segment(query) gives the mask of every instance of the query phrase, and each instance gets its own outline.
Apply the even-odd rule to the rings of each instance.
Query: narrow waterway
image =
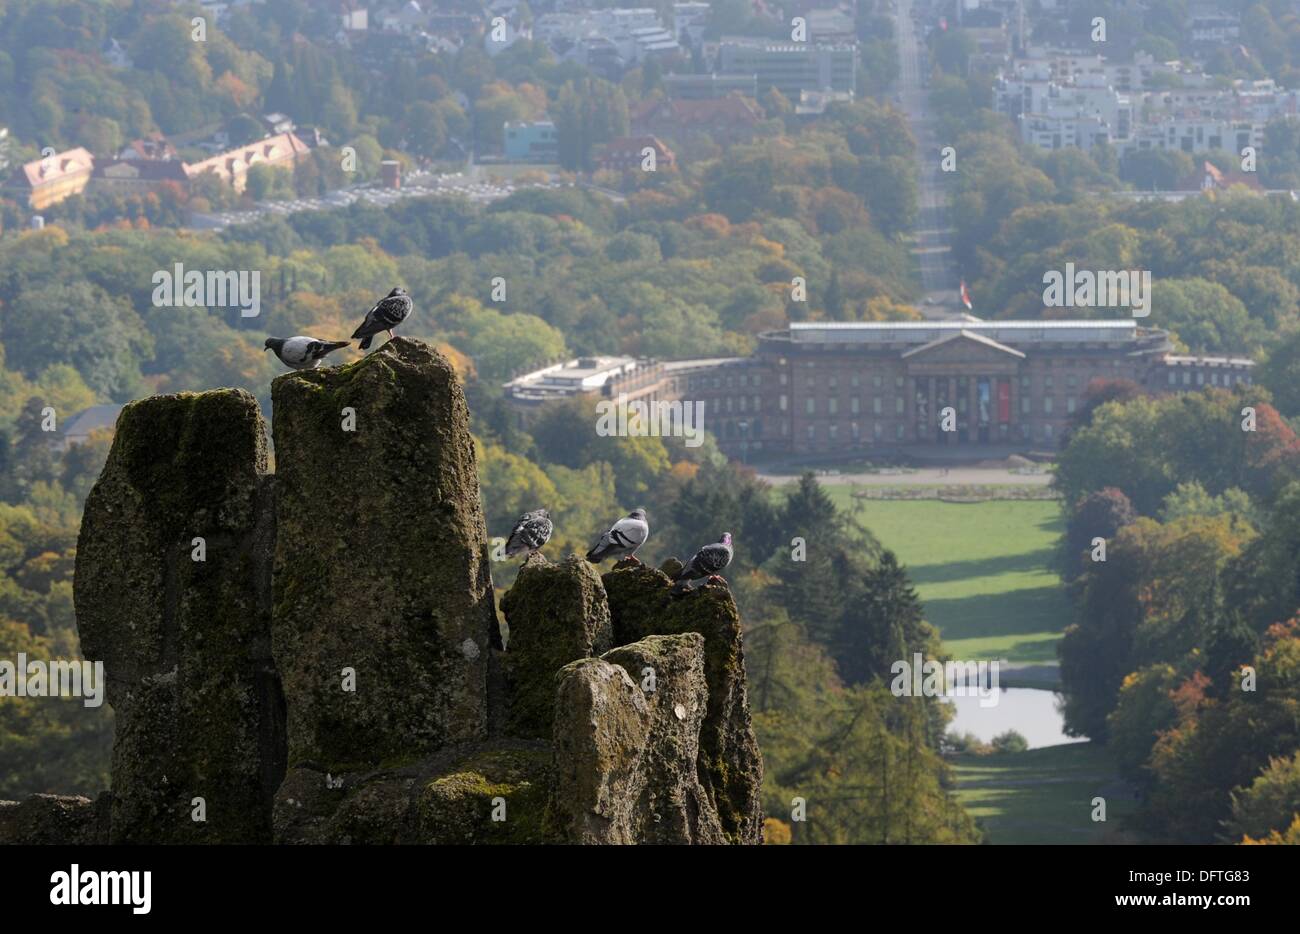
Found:
[[[1060,708],[1061,694],[1050,690],[1012,687],[1000,689],[982,698],[970,692],[961,697],[950,691],[946,699],[955,709],[955,718],[949,726],[949,732],[972,734],[983,742],[990,742],[995,736],[1013,729],[1025,738],[1031,748],[1086,741],[1065,735]]]

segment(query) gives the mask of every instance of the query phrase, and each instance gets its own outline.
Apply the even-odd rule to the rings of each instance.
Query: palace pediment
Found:
[[[953,365],[961,364],[1015,366],[1026,357],[1024,353],[985,336],[964,329],[904,352],[902,356],[911,367],[934,364]]]

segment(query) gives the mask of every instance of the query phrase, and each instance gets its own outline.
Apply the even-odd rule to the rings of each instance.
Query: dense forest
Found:
[[[1060,646],[1067,730],[1107,743],[1126,775],[1142,792],[1141,826],[1153,839],[1182,842],[1298,842],[1292,818],[1300,803],[1296,714],[1300,707],[1300,589],[1300,440],[1269,401],[1268,391],[1249,387],[1151,399],[1129,384],[1094,385],[1059,461],[1057,479],[1069,516],[1060,556],[1079,616]]]

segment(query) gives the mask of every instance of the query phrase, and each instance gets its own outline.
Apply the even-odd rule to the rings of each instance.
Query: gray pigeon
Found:
[[[546,509],[540,509],[524,513],[519,518],[506,543],[504,552],[507,557],[513,557],[523,554],[527,557],[536,552],[549,541],[553,533],[553,524]]]
[[[648,538],[649,531],[645,508],[637,508],[626,516],[618,520],[610,529],[603,533],[594,547],[586,555],[588,562],[597,563],[611,557],[616,559],[627,558],[640,563],[635,557],[635,552]]]
[[[725,532],[719,541],[702,547],[690,560],[675,578],[676,582],[689,586],[687,582],[706,577],[711,581],[716,580],[726,582],[717,574],[729,565],[733,557],[732,538],[730,532]]]
[[[409,315],[413,307],[413,302],[404,288],[397,287],[375,305],[366,315],[362,323],[352,335],[353,339],[361,338],[360,349],[365,350],[371,346],[373,337],[382,332],[387,332],[391,340],[393,336],[392,329],[403,322]]]
[[[350,341],[323,341],[312,337],[299,335],[288,338],[268,338],[264,344],[264,349],[273,350],[281,362],[294,369],[312,369],[317,367],[326,355],[336,350],[349,346]]]

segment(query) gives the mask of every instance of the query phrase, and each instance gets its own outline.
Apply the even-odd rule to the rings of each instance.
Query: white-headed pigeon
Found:
[[[403,322],[409,315],[413,307],[413,302],[404,288],[397,287],[375,305],[366,315],[362,323],[352,335],[353,339],[361,339],[360,348],[364,350],[369,349],[374,336],[387,331],[390,340],[393,336],[392,329]]]
[[[327,354],[350,345],[350,341],[325,341],[312,337],[299,335],[288,338],[267,338],[264,344],[265,349],[273,350],[281,362],[294,369],[309,369],[316,368]]]
[[[648,538],[649,530],[645,508],[638,508],[614,523],[609,530],[602,534],[595,546],[585,555],[589,562],[598,563],[607,558],[629,558],[640,563],[635,557],[635,552]]]
[[[504,552],[507,557],[515,557],[523,553],[526,557],[536,552],[549,541],[553,532],[553,524],[546,509],[540,509],[527,512],[520,516],[506,543]]]
[[[724,581],[718,574],[729,565],[733,557],[732,535],[725,531],[718,542],[706,545],[695,554],[676,577],[675,581],[685,584],[689,581],[707,577],[711,581]]]

